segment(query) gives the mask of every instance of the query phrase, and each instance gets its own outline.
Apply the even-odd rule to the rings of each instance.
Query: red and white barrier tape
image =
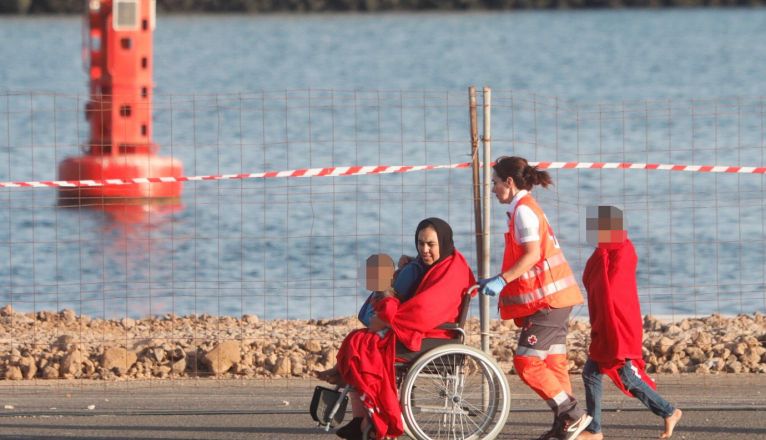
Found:
[[[254,173],[169,177],[146,177],[126,179],[85,180],[73,181],[36,181],[0,182],[0,188],[39,187],[57,187],[64,188],[87,187],[97,187],[111,185],[184,182],[193,181],[237,180],[265,178],[322,177],[339,177],[344,176],[401,173],[446,169],[455,169],[468,168],[472,166],[470,162],[444,165],[390,166],[356,166],[300,169]],[[641,163],[611,162],[529,162],[532,166],[537,166],[541,169],[622,169],[679,171],[712,173],[766,174],[766,167],[655,164]]]

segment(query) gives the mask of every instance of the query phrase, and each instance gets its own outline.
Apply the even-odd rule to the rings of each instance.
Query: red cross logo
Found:
[[[535,345],[537,342],[538,341],[536,336],[534,335],[530,335],[527,339],[528,343],[531,345]]]

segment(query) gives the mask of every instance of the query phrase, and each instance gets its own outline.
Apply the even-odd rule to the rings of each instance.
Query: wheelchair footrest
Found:
[[[337,389],[332,389],[316,385],[310,406],[310,413],[313,419],[328,430],[340,424],[343,420],[348,402],[348,388]]]

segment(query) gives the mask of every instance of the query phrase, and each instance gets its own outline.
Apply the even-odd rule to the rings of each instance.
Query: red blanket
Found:
[[[637,257],[631,241],[626,238],[623,242],[617,243],[600,244],[588,260],[583,275],[583,283],[588,293],[588,303],[591,325],[591,340],[589,355],[599,366],[602,373],[607,374],[624,393],[630,396],[619,377],[618,370],[624,366],[626,360],[630,360],[643,380],[656,389],[654,382],[646,375],[642,352],[643,323],[637,289],[636,277]]]
[[[395,298],[386,298],[376,305],[376,315],[389,324],[391,329],[382,340],[377,334],[364,329],[355,331],[348,335],[339,349],[337,358],[339,371],[345,381],[353,386],[363,397],[363,402],[369,413],[379,438],[386,436],[398,436],[404,434],[393,367],[396,341],[401,341],[405,347],[413,351],[419,351],[423,337],[450,337],[446,331],[434,329],[440,324],[457,320],[462,295],[475,281],[473,274],[462,255],[456,249],[453,254],[439,262],[427,272],[412,298],[402,304]]]

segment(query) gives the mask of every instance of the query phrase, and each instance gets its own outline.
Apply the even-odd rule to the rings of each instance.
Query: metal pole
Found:
[[[481,248],[482,255],[480,269],[480,278],[488,278],[490,275],[490,220],[491,216],[490,193],[490,186],[492,174],[491,161],[491,89],[484,86],[483,91],[483,186],[484,188],[482,200],[483,206],[483,222],[481,234],[482,243]],[[490,354],[490,336],[489,332],[490,310],[490,302],[488,297],[481,295],[480,300],[481,311],[480,316],[481,348],[486,353]]]
[[[475,235],[477,268],[479,274],[483,273],[482,246],[482,236],[481,191],[479,154],[478,149],[479,138],[478,135],[477,106],[476,89],[474,85],[469,88],[469,107],[470,125],[471,147],[473,190],[473,200],[475,223]]]

